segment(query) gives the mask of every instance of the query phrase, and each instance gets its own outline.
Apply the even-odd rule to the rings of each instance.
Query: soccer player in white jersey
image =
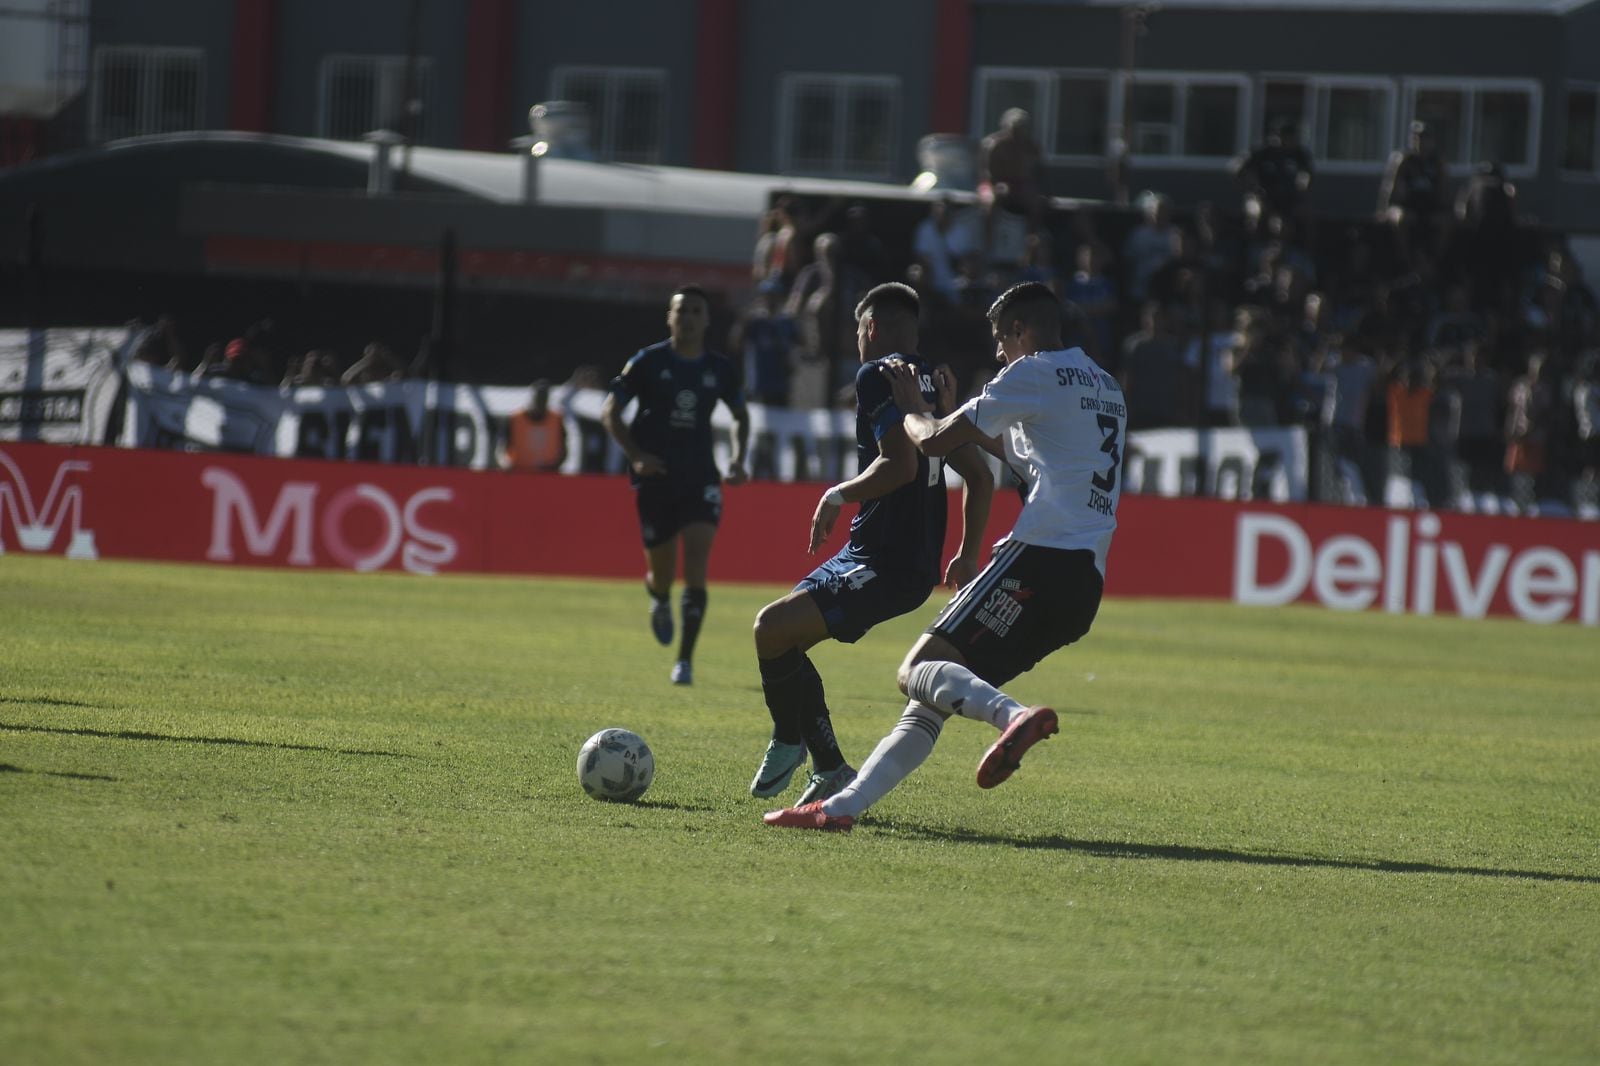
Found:
[[[1045,285],[1031,282],[1011,287],[987,312],[1002,369],[981,393],[942,421],[934,418],[908,369],[895,370],[892,383],[907,434],[924,454],[937,457],[973,441],[1010,464],[1025,484],[1025,504],[1010,534],[1000,541],[987,567],[948,604],[906,656],[898,671],[899,688],[910,699],[896,727],[880,741],[852,784],[825,800],[765,814],[766,823],[779,827],[843,830],[926,760],[948,717],[955,714],[987,722],[1002,733],[978,763],[977,783],[990,789],[1009,778],[1031,746],[1059,731],[1053,708],[1025,706],[998,688],[1088,632],[1101,601],[1107,555],[1116,525],[1126,410],[1119,384],[1078,348],[1063,348],[1061,303]]]

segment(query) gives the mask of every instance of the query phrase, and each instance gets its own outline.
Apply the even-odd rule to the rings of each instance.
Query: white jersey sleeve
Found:
[[[1126,427],[1126,410],[1119,384],[1078,348],[1026,356],[1006,367],[960,410],[985,435],[1004,437],[1008,457],[1028,483],[1024,508],[1008,538],[1042,546],[1092,551],[1102,575],[1116,524]]]

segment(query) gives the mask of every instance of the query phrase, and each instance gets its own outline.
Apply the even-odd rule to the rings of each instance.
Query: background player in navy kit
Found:
[[[671,644],[674,626],[669,602],[681,540],[684,577],[681,644],[670,678],[676,684],[692,683],[692,656],[706,608],[708,561],[721,511],[723,477],[717,468],[712,447],[711,416],[718,400],[728,407],[736,423],[726,484],[737,485],[746,481],[744,462],[749,433],[749,418],[737,369],[728,358],[704,347],[710,307],[704,290],[687,285],[672,295],[666,316],[671,338],[638,351],[613,381],[602,408],[602,422],[628,458],[647,562],[646,587],[651,598],[650,621],[655,638],[663,645]],[[639,405],[630,425],[622,424],[623,407],[634,398]]]
[[[914,289],[899,283],[887,283],[870,290],[855,309],[861,365],[856,378],[859,475],[826,490],[813,515],[808,550],[813,554],[830,533],[845,503],[862,505],[851,524],[849,543],[784,597],[764,607],[755,619],[754,635],[764,694],[774,724],[772,739],[750,788],[754,795],[767,798],[783,791],[810,751],[814,769],[801,803],[826,798],[855,776],[838,747],[826,705],[822,680],[805,651],[828,637],[852,644],[878,623],[920,607],[939,581],[948,503],[941,459],[919,455],[903,426],[884,370],[888,356],[896,356],[912,369],[920,399],[953,406],[953,381],[947,371],[933,369],[918,358],[919,301]],[[994,483],[987,462],[975,446],[952,452],[949,461],[966,482],[962,544],[945,573],[946,582],[958,588],[975,576]]]
[[[895,397],[909,437],[929,456],[976,441],[1017,468],[1027,487],[1023,511],[983,572],[951,601],[907,655],[898,672],[898,684],[910,700],[896,728],[880,742],[852,783],[828,799],[766,814],[767,823],[781,827],[842,830],[928,758],[945,721],[952,713],[985,721],[1003,731],[983,757],[976,772],[979,786],[988,789],[1008,779],[1030,746],[1058,731],[1057,716],[1051,707],[1026,707],[997,688],[1057,649],[1080,639],[1090,628],[1101,600],[1106,555],[1115,529],[1126,412],[1119,384],[1077,348],[1062,350],[1062,307],[1052,291],[1037,283],[1023,283],[1005,292],[988,311],[1003,370],[975,397],[946,419],[936,421],[916,386],[916,372],[904,366],[889,368]]]

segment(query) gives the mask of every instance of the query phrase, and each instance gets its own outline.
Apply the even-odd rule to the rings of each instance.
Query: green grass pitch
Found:
[[[693,689],[667,684],[671,653],[651,641],[639,582],[401,577],[67,561],[0,557],[0,1061],[32,1063],[1057,1063],[1593,1063],[1600,1059],[1600,634],[1589,628],[1111,600],[1090,637],[1013,683],[1016,696],[1057,706],[1064,726],[1003,788],[981,793],[971,773],[993,730],[952,720],[929,762],[846,836],[770,830],[746,788],[768,734],[748,626],[777,588],[714,586]],[[846,755],[858,763],[899,715],[894,666],[944,595],[853,646],[816,649]],[[582,739],[605,725],[640,731],[657,754],[657,781],[639,805],[597,804],[577,787],[573,764]]]

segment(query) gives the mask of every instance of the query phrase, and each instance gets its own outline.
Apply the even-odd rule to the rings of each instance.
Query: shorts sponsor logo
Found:
[[[977,621],[999,637],[1006,637],[1022,612],[1023,606],[1018,596],[1003,588],[997,588],[991,592],[976,614]]]

